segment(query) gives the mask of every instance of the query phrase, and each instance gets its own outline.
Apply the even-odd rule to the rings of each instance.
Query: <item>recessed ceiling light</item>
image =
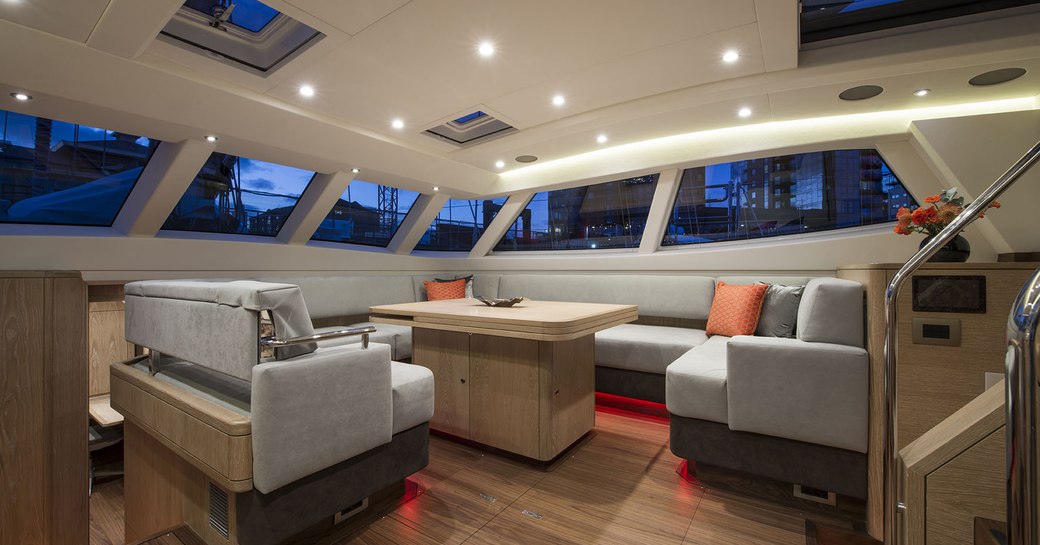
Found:
[[[522,155],[515,157],[515,161],[522,163],[532,163],[538,160],[538,157],[531,155]]]
[[[495,163],[495,167],[499,169],[501,169],[505,167],[505,162],[502,160],[497,160]]]
[[[299,87],[299,95],[306,97],[313,97],[315,94],[315,90],[313,86],[304,84]]]
[[[404,128],[404,124],[403,120],[399,119],[394,119],[391,124],[394,129],[400,129]]]
[[[490,57],[494,55],[495,51],[495,47],[493,43],[489,41],[485,41],[480,43],[477,50],[480,55],[484,57]]]
[[[207,135],[206,137],[205,135],[205,140],[211,143],[217,142],[219,139],[217,136],[213,135]]]
[[[727,63],[733,63],[740,59],[740,54],[735,50],[727,50],[722,56],[722,60]]]
[[[9,94],[13,98],[19,101],[27,101],[32,99],[32,96],[22,92],[13,92]]]
[[[601,134],[596,137],[597,144],[598,143],[602,144],[608,142],[608,138],[605,134]]]
[[[566,98],[562,95],[556,95],[552,97],[552,104],[556,106],[563,106],[566,102]]]
[[[924,88],[917,90],[913,92],[913,95],[917,97],[922,97],[926,96],[930,93],[930,89]]]
[[[752,115],[752,111],[749,107],[744,107],[739,109],[738,114],[740,117],[745,118],[749,117]]]
[[[355,167],[351,169],[351,172],[354,174],[358,174],[360,171],[360,169],[356,167]]]
[[[439,186],[434,186],[433,189],[434,192],[439,191]]]

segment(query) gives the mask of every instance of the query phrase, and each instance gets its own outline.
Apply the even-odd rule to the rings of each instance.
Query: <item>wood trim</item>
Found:
[[[489,328],[443,323],[424,322],[420,324],[410,319],[373,315],[369,318],[371,322],[411,326],[413,330],[418,328],[468,333],[492,336],[543,341],[568,341],[580,338],[614,326],[632,322],[637,318],[634,314],[595,324],[586,329],[564,334],[531,333],[519,331],[514,331],[504,328]]]
[[[884,505],[884,467],[885,463],[884,442],[885,417],[884,412],[884,359],[885,319],[884,299],[873,294],[876,287],[886,284],[887,277],[885,269],[846,269],[838,269],[837,277],[858,282],[865,286],[865,307],[866,345],[869,361],[868,469],[866,520],[868,534],[877,539],[883,539],[885,510]]]
[[[124,415],[127,421],[133,423],[223,487],[234,492],[242,492],[252,489],[252,444],[250,435],[232,436],[220,431],[201,420],[141,388],[118,377],[113,377],[112,388],[112,406]]]
[[[91,397],[88,401],[88,410],[90,417],[102,427],[110,427],[122,423],[124,419],[122,414],[114,410],[111,406],[111,399],[108,393],[103,395]]]
[[[157,379],[142,371],[120,363],[111,365],[111,378],[113,382],[117,379],[138,388],[216,429],[230,436],[251,435],[251,422],[250,418],[219,406]]]

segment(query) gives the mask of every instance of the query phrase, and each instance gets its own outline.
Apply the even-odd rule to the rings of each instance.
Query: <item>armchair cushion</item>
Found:
[[[391,361],[391,372],[393,396],[393,434],[404,431],[428,421],[432,418],[434,410],[434,380],[432,371],[423,366]]]
[[[794,339],[740,336],[729,340],[726,359],[728,387],[728,423],[731,430],[753,432],[861,452],[867,451],[869,370],[867,354],[864,349],[840,344],[812,343]]]

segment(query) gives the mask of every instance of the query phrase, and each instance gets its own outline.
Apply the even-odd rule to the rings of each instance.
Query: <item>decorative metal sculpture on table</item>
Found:
[[[524,297],[523,296],[515,297],[507,299],[503,298],[486,298],[482,296],[477,296],[476,299],[477,299],[486,305],[492,307],[511,307],[523,301]]]

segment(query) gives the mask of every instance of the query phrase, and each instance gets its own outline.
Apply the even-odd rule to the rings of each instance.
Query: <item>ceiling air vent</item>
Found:
[[[518,129],[496,118],[485,112],[478,110],[429,129],[424,132],[430,136],[461,147],[473,145],[494,138],[506,135]]]

